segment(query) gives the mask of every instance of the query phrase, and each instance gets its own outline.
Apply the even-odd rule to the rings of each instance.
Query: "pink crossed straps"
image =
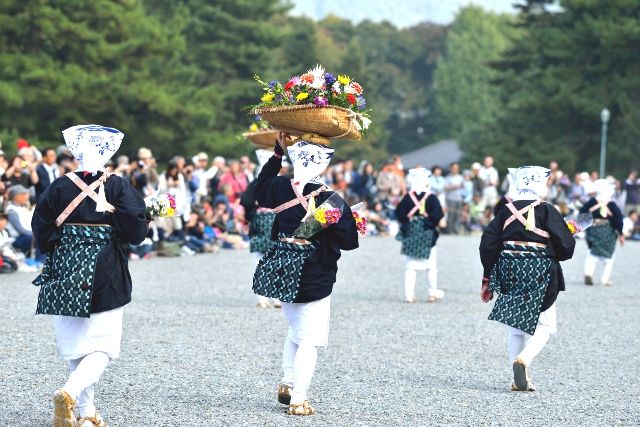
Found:
[[[56,226],[60,227],[68,217],[80,204],[86,197],[91,197],[97,204],[98,196],[94,190],[102,183],[104,183],[109,176],[106,172],[96,181],[89,185],[85,184],[75,173],[71,172],[64,175],[68,178],[81,189],[81,191],[56,219]]]
[[[425,194],[418,202],[418,200],[414,192],[410,192],[408,193],[414,204],[414,206],[409,212],[407,216],[410,220],[420,208],[422,204],[426,200],[430,193],[425,193]],[[426,217],[428,217],[428,213],[426,211],[426,206],[425,208],[425,212],[422,214]]]
[[[277,214],[296,205],[300,204],[306,209],[308,208],[308,204],[307,200],[314,196],[314,197],[327,189],[325,185],[305,196],[302,195],[294,184],[294,180],[292,178],[291,185],[293,190],[296,198],[288,202],[281,204],[272,210]]]
[[[589,209],[589,212],[593,212],[601,208],[603,203],[599,202]],[[610,210],[606,204],[604,207],[606,210],[607,217],[608,216],[613,216],[612,212]]]
[[[526,220],[523,215],[530,207],[534,208],[539,205],[541,202],[540,198],[534,202],[530,204],[519,210],[516,209],[512,202],[507,203],[506,205],[513,214],[504,222],[503,231],[510,224],[517,219],[522,225],[526,225]],[[550,238],[550,234],[548,232],[537,227],[536,226],[533,230],[529,230],[542,237]]]

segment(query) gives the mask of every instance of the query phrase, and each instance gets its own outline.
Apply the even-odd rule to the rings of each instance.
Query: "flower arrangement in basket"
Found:
[[[361,85],[347,75],[335,75],[326,72],[322,66],[318,65],[306,73],[291,78],[283,85],[278,81],[274,80],[268,83],[255,76],[255,80],[262,85],[264,92],[260,103],[252,109],[273,127],[295,135],[310,133],[326,138],[360,140],[363,133],[371,124],[369,113],[365,111],[366,103]]]

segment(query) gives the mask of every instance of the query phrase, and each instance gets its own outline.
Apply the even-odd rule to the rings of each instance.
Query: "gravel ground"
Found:
[[[477,254],[478,238],[443,236],[438,245],[440,286],[447,292],[444,302],[426,305],[425,285],[418,287],[419,304],[403,304],[403,261],[399,253],[399,243],[390,238],[364,238],[359,250],[343,255],[334,294],[329,347],[321,351],[310,397],[319,414],[312,417],[289,417],[274,398],[279,377],[280,352],[287,326],[279,310],[257,310],[251,288],[253,262],[249,253],[228,251],[189,258],[157,258],[130,264],[134,281],[134,301],[125,310],[125,326],[121,358],[111,365],[96,388],[96,403],[110,426],[325,425],[640,425],[639,356],[638,275],[640,244],[633,242],[618,250],[614,276],[615,288],[587,287],[581,284],[585,242],[578,242],[575,260],[563,263],[568,289],[558,300],[558,332],[532,366],[538,393],[510,393],[511,372],[506,353],[506,328],[487,319],[491,306],[479,302],[481,269]],[[65,382],[66,366],[56,355],[51,318],[33,315],[38,289],[30,284],[34,274],[20,273],[0,277],[0,343],[0,426],[50,426],[52,392]]]

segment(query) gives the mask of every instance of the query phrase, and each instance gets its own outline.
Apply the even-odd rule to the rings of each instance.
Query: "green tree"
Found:
[[[500,110],[499,89],[490,84],[498,73],[490,67],[490,62],[499,58],[509,45],[509,35],[515,31],[510,25],[511,18],[486,11],[476,6],[467,6],[458,13],[447,34],[445,53],[438,62],[434,78],[434,105],[438,118],[437,137],[442,138],[457,138],[475,128],[480,124],[491,123]]]

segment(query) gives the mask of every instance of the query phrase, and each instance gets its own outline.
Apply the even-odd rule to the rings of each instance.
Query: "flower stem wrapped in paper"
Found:
[[[356,223],[356,227],[359,234],[364,235],[366,234],[367,228],[368,223],[366,218],[363,213],[364,204],[365,203],[361,202],[351,207],[352,214],[354,219]]]
[[[573,235],[577,234],[585,230],[593,224],[593,217],[592,213],[581,213],[577,214],[572,214],[564,218],[568,228]]]
[[[157,192],[145,198],[146,214],[147,219],[173,217],[176,213],[176,200],[170,193],[161,193]]]

